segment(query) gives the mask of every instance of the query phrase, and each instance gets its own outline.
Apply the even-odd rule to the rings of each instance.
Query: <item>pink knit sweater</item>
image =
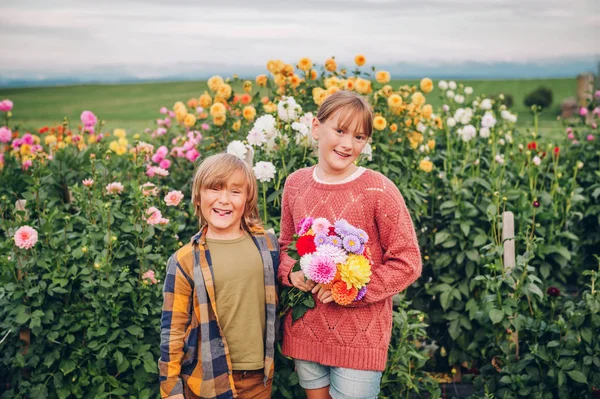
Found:
[[[294,358],[316,362],[331,366],[367,370],[384,371],[392,327],[392,296],[411,285],[421,274],[421,259],[415,231],[403,198],[395,185],[387,178],[378,172],[367,170],[355,180],[337,185],[326,185],[315,181],[312,176],[313,167],[299,170],[289,176],[285,184],[283,196],[280,242],[281,246],[281,261],[278,277],[281,284],[291,286],[288,278],[295,261],[286,254],[287,247],[291,241],[297,224],[303,217],[324,217],[332,222],[344,218],[351,224],[366,231],[369,236],[368,246],[372,254],[373,264],[371,280],[365,297],[347,308],[334,303],[322,304],[315,297],[316,307],[292,324],[290,311],[284,318],[283,354]]]

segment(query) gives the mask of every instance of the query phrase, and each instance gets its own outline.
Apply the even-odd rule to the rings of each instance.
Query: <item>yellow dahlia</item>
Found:
[[[328,58],[325,62],[325,69],[330,72],[334,72],[337,68],[337,64],[334,58]]]
[[[400,95],[396,94],[393,94],[388,97],[388,106],[391,108],[396,108],[400,107],[403,103],[402,97]]]
[[[423,106],[421,112],[422,116],[426,119],[430,119],[433,112],[433,109],[431,105],[429,104],[427,104]]]
[[[305,57],[304,57],[299,60],[297,65],[298,69],[299,69],[306,72],[307,71],[308,71],[312,68],[313,64],[311,60],[309,58]]]
[[[243,110],[243,117],[248,121],[253,121],[256,115],[256,109],[252,106],[246,106]]]
[[[362,66],[365,64],[366,60],[365,56],[361,54],[355,56],[355,62],[358,67]]]
[[[419,168],[427,173],[429,173],[432,171],[433,167],[433,163],[427,158],[424,159],[419,162]]]
[[[423,78],[420,82],[420,87],[422,92],[423,91],[424,93],[428,93],[432,91],[433,89],[433,83],[431,79],[427,78]]]
[[[423,94],[419,92],[415,92],[411,97],[411,100],[413,104],[420,106],[424,105],[426,100]]]
[[[212,103],[212,97],[206,92],[200,96],[198,100],[198,104],[203,108],[206,109],[210,107]]]
[[[355,83],[356,83],[356,91],[361,94],[369,94],[372,90],[371,85],[371,81],[366,79],[358,78]]]
[[[195,125],[196,121],[196,119],[195,115],[191,114],[187,114],[184,120],[184,125],[189,128],[190,128]]]
[[[123,129],[114,129],[113,134],[118,138],[125,138],[126,136],[126,131]]]
[[[220,86],[224,84],[224,79],[220,76],[217,75],[210,77],[207,83],[210,90],[214,92],[218,90]]]
[[[378,71],[376,74],[376,81],[379,83],[384,84],[389,82],[391,78],[390,73],[382,70],[383,71]]]
[[[219,96],[225,99],[229,99],[230,98],[232,93],[232,89],[230,85],[225,83],[218,87],[217,92]]]
[[[265,87],[268,79],[266,75],[262,74],[256,77],[256,84],[261,87]]]
[[[378,115],[373,119],[373,128],[374,128],[379,131],[381,131],[385,129],[387,125],[387,123],[386,119],[382,116]]]
[[[349,290],[352,286],[358,290],[365,285],[370,282],[371,270],[370,262],[362,255],[350,254],[346,263],[339,265],[340,275],[342,281],[346,283],[346,286]]]

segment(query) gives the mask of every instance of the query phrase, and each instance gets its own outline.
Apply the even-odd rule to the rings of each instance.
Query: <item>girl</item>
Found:
[[[160,389],[162,397],[184,398],[269,398],[271,394],[274,349],[276,296],[275,285],[276,266],[279,262],[279,246],[274,235],[265,233],[258,215],[256,181],[249,167],[233,154],[218,154],[205,159],[196,171],[193,182],[192,199],[202,230],[169,259],[164,288],[164,299],[161,328]]]
[[[318,162],[316,166],[299,170],[289,176],[284,186],[280,240],[282,254],[278,277],[281,284],[316,293],[316,307],[292,324],[290,311],[284,321],[283,354],[294,358],[301,386],[305,389],[309,399],[324,398],[377,398],[382,372],[385,368],[392,327],[392,296],[406,288],[421,275],[421,259],[414,228],[403,198],[395,185],[380,173],[354,165],[372,133],[373,114],[371,106],[361,97],[348,91],[338,91],[324,101],[312,123],[312,136],[318,143]],[[295,261],[285,253],[300,220],[307,216],[328,218],[331,222],[345,218],[350,224],[366,231],[369,237],[368,245],[373,261],[371,280],[364,298],[346,307],[334,304],[330,291],[309,280],[305,281],[303,271],[291,272]]]

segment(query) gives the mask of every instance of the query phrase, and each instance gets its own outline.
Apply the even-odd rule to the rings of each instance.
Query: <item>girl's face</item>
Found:
[[[319,167],[326,173],[333,175],[344,175],[352,173],[356,167],[354,163],[362,151],[368,140],[367,133],[362,131],[362,124],[359,118],[355,118],[349,126],[345,129],[341,127],[347,116],[341,111],[337,111],[327,120],[323,123],[319,122],[317,118],[313,118],[312,127],[312,134],[314,139],[318,141],[319,163]]]
[[[201,189],[200,196],[200,204],[201,212],[208,225],[208,229],[207,236],[211,238],[230,239],[238,238],[241,234],[241,223],[244,213],[248,189],[243,172],[238,170],[230,176],[225,185],[218,187],[208,187]]]

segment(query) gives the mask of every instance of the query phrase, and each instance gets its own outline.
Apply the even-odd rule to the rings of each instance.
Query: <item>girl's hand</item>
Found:
[[[293,286],[304,292],[309,291],[315,287],[315,283],[311,280],[306,280],[304,274],[301,270],[299,271],[290,273],[289,279]]]
[[[317,296],[320,301],[325,304],[333,301],[333,296],[332,298],[331,290],[329,289],[324,288],[321,284],[317,284],[312,288],[312,293],[317,293]]]

